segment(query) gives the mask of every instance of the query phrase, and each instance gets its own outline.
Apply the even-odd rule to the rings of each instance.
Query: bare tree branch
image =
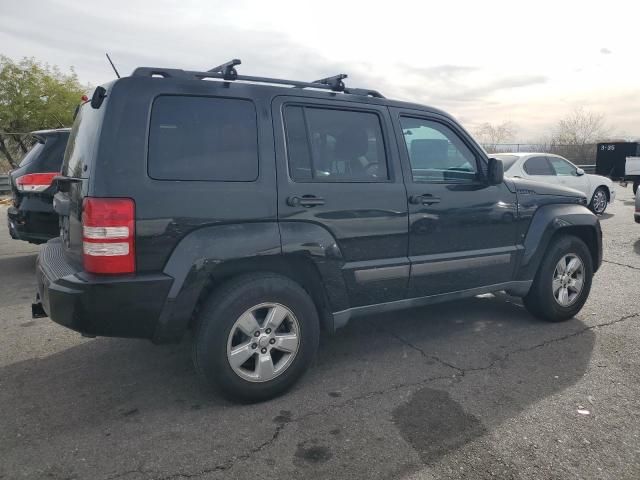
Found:
[[[0,134],[0,150],[3,154],[7,160],[11,168],[16,168],[19,166],[18,165],[11,154],[4,141],[4,139]]]
[[[517,126],[513,123],[509,121],[494,125],[487,122],[482,124],[475,129],[474,134],[476,137],[485,148],[491,151],[495,150],[497,144],[512,142],[517,130]]]

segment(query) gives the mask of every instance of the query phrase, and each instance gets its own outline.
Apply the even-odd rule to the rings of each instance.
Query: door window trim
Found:
[[[280,104],[280,119],[282,123],[284,144],[284,150],[286,161],[286,170],[289,181],[296,184],[379,184],[396,183],[396,175],[394,170],[390,147],[390,136],[382,114],[379,110],[359,106],[331,105],[324,102],[318,102],[300,101],[296,100],[290,101],[286,100]],[[379,124],[382,135],[382,139],[387,167],[387,178],[375,181],[359,180],[326,180],[313,178],[295,180],[291,175],[290,168],[288,138],[286,121],[285,116],[285,109],[290,106],[295,106],[302,107],[305,120],[305,128],[307,135],[307,140],[310,140],[310,135],[309,126],[304,111],[305,107],[312,108],[330,110],[348,111],[360,113],[368,113],[375,114],[378,119]],[[310,162],[312,166],[314,161],[311,152]],[[310,141],[307,148],[311,149]]]
[[[463,186],[486,185],[487,181],[485,170],[487,167],[482,157],[477,150],[468,140],[466,135],[454,124],[438,117],[427,114],[399,111],[396,120],[396,125],[398,129],[399,141],[402,145],[398,147],[401,151],[401,161],[403,161],[408,169],[408,179],[404,179],[414,184],[465,185]],[[433,180],[414,180],[413,171],[410,155],[404,136],[401,120],[404,117],[438,123],[446,127],[455,134],[458,138],[469,150],[474,157],[476,162],[476,179],[469,182],[457,182]]]

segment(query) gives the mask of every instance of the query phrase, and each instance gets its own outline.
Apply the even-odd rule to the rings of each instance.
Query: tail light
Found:
[[[60,173],[56,172],[52,172],[50,173],[37,173],[27,174],[17,178],[16,181],[16,186],[19,191],[28,192],[42,192],[51,186],[53,179]]]
[[[100,274],[126,274],[135,272],[135,205],[133,199],[123,198],[99,198],[85,197],[83,204],[82,224],[83,228],[83,261],[85,271]]]

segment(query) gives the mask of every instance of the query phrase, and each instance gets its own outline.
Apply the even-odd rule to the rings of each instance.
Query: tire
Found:
[[[193,342],[192,357],[195,368],[202,380],[230,399],[251,402],[266,400],[281,394],[290,388],[309,367],[317,350],[319,339],[319,321],[316,307],[307,292],[298,284],[286,277],[276,274],[265,273],[239,276],[218,287],[205,302],[200,312]],[[273,318],[285,318],[279,326],[267,334],[269,315],[273,312]],[[231,365],[232,351],[240,352],[235,366]],[[241,365],[237,364],[245,355],[247,359]],[[260,332],[259,336],[255,338],[255,331]]]
[[[523,302],[528,311],[537,317],[552,322],[558,322],[570,319],[580,311],[587,299],[591,288],[593,273],[593,266],[591,254],[585,243],[577,237],[570,235],[562,235],[553,239],[541,263],[529,293],[523,298]],[[554,278],[558,273],[557,268],[561,260],[571,260],[573,256],[580,260],[582,268],[582,285],[579,292],[572,291],[572,286],[567,287],[568,295],[566,300],[570,303],[564,305],[556,297],[554,290],[558,283],[563,286],[563,282],[572,282],[568,279],[558,279],[554,286]]]
[[[634,195],[635,195],[638,189],[639,184],[640,186],[640,181],[636,180],[633,182],[632,189]]]
[[[591,200],[589,207],[591,211],[597,215],[602,215],[605,211],[608,205],[608,195],[606,189],[603,187],[598,187],[595,191]]]

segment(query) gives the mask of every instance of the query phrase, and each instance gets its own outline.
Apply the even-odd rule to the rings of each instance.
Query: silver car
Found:
[[[598,215],[603,214],[609,204],[614,201],[616,193],[613,182],[608,178],[600,175],[586,174],[583,169],[573,164],[565,158],[558,155],[546,153],[503,153],[490,155],[503,161],[505,176],[516,177],[547,183],[563,185],[583,192],[589,201],[589,208]]]

